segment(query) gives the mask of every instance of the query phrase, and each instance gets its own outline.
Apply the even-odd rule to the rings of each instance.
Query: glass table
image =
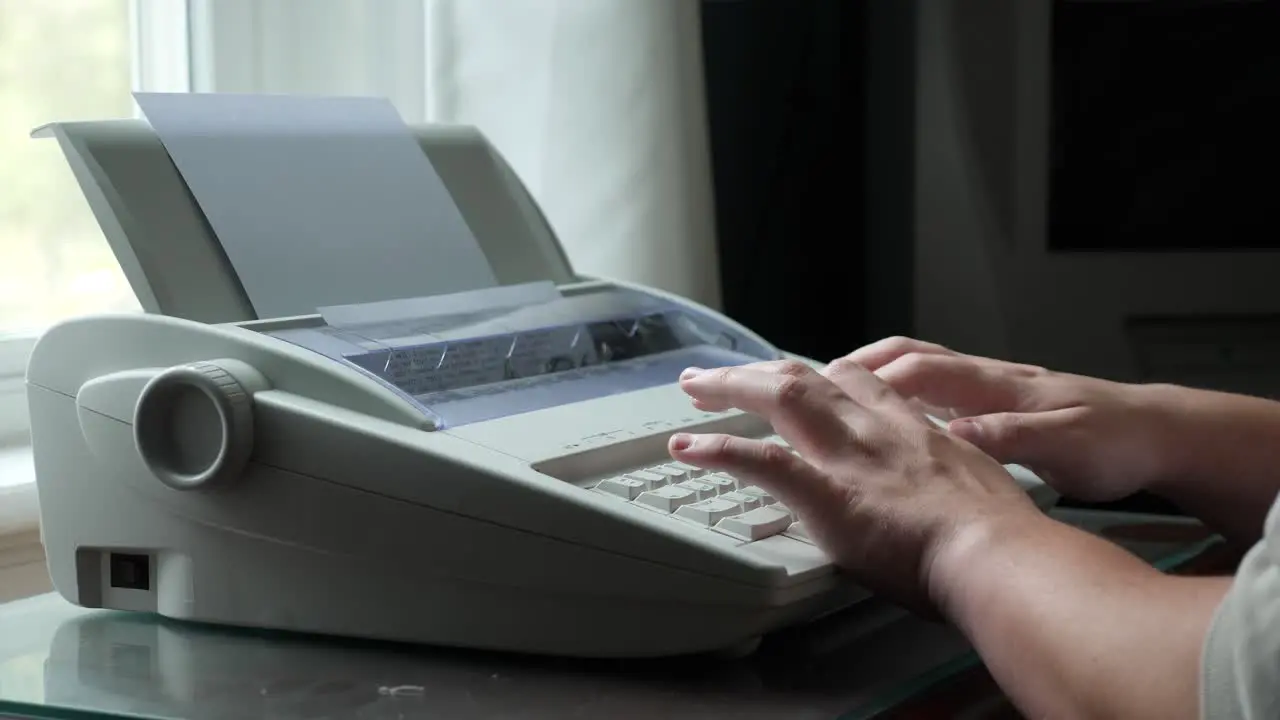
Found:
[[[749,658],[688,657],[637,661],[583,661],[331,639],[182,623],[147,615],[77,608],[53,594],[0,605],[0,718],[477,718],[787,718],[952,717],[961,706],[977,717],[1008,717],[1009,708],[961,636],[947,626],[921,621],[886,603],[868,602],[831,617],[768,637]],[[1221,545],[1201,527],[1186,520],[1058,509],[1058,517],[1115,539],[1163,569],[1203,565]]]

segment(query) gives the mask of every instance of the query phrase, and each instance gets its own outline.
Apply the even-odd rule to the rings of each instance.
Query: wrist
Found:
[[[1137,449],[1146,457],[1146,470],[1143,474],[1142,490],[1161,494],[1181,478],[1199,474],[1206,464],[1204,435],[1213,423],[1213,418],[1205,418],[1206,397],[1204,391],[1171,384],[1133,384],[1127,386],[1133,426],[1143,435]]]
[[[1019,507],[984,515],[955,529],[938,547],[929,559],[927,584],[930,600],[942,616],[963,630],[967,627],[972,613],[983,604],[983,590],[998,587],[1002,575],[1016,571],[1020,560],[1015,556],[1018,549],[1043,546],[1061,523],[1035,509]]]
[[[1176,494],[1181,486],[1188,483],[1199,484],[1219,478],[1252,474],[1279,457],[1273,448],[1280,447],[1280,403],[1254,397],[1179,386],[1159,384],[1136,386],[1147,411],[1144,415],[1157,437],[1150,451],[1161,458],[1159,472],[1155,473],[1149,490],[1160,495]]]

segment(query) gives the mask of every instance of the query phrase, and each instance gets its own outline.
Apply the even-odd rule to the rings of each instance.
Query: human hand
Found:
[[[1174,469],[1168,466],[1176,436],[1158,395],[1165,386],[1133,385],[1050,371],[1043,368],[961,354],[941,346],[908,338],[888,338],[855,351],[846,358],[867,368],[901,395],[919,402],[935,414],[952,415],[948,429],[1002,462],[1028,466],[1061,494],[1088,501],[1112,501],[1150,487]]]
[[[967,442],[939,430],[882,381],[856,363],[842,359],[820,373],[798,361],[779,361],[710,370],[689,369],[681,377],[681,386],[699,409],[713,412],[736,408],[763,418],[798,454],[776,443],[721,434],[674,435],[668,448],[673,458],[700,467],[725,472],[769,490],[799,516],[814,539],[834,561],[870,589],[924,613],[945,605],[946,585],[961,574],[940,565],[949,545],[973,530],[1011,518],[1044,517],[1000,464]]]

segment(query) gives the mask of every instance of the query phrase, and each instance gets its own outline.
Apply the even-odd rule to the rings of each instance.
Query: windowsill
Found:
[[[4,544],[4,538],[36,531],[39,519],[34,469],[31,446],[0,447],[0,545]]]
[[[39,516],[31,446],[0,446],[0,604],[50,591],[52,587],[46,564],[39,526]]]

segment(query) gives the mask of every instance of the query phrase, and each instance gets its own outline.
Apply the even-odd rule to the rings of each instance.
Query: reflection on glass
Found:
[[[44,660],[42,654],[34,653],[0,661],[0,698],[17,699],[33,704],[45,702],[44,683]]]

